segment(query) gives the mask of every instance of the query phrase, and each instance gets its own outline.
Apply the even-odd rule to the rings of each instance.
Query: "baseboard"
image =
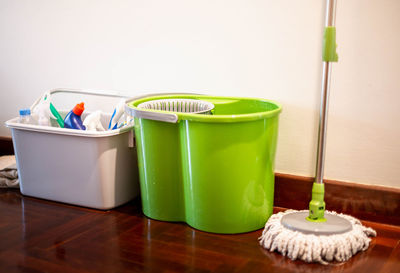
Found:
[[[400,225],[400,189],[385,187],[360,184],[343,182],[338,181],[324,180],[325,186],[325,195],[326,209],[352,215],[359,219],[394,225]],[[275,194],[274,205],[280,207],[296,209],[307,209],[311,196],[312,183],[314,182],[313,178],[277,173],[275,181]]]
[[[12,138],[10,137],[0,137],[0,155],[10,155],[14,154],[13,144],[12,142]]]
[[[326,180],[325,183],[325,200],[327,209],[352,215],[360,219],[394,225],[400,225],[400,189],[343,182]],[[277,173],[275,179],[275,190],[274,205],[278,207],[296,209],[307,209],[311,196],[311,191],[313,178]],[[14,154],[12,139],[8,137],[0,137],[0,155]]]

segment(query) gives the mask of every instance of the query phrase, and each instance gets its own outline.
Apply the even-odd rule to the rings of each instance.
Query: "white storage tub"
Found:
[[[21,193],[25,195],[76,205],[105,210],[119,206],[135,198],[139,193],[139,188],[136,149],[133,144],[133,126],[102,132],[77,130],[53,127],[23,124],[19,123],[19,118],[15,118],[6,122],[6,126],[11,129],[14,148],[17,164]],[[69,95],[74,94],[87,98],[91,97],[95,99],[97,105],[103,104],[102,108],[91,106],[94,110],[104,110],[104,105],[108,105],[106,112],[110,113],[117,102],[123,96],[82,91],[64,90],[55,90],[50,92],[52,96],[57,93],[63,93]],[[62,116],[66,115],[77,102],[84,101],[86,106],[90,106],[86,99],[75,99],[68,107],[62,110],[58,109],[58,105],[53,102]],[[103,128],[107,128],[110,114],[102,119]]]

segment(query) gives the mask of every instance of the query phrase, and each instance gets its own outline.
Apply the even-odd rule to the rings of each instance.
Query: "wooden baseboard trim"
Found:
[[[328,180],[324,180],[325,186],[325,195],[326,209],[351,215],[359,219],[394,225],[400,225],[400,189],[385,187],[344,182]],[[311,191],[314,178],[277,173],[275,177],[275,192],[274,205],[280,207],[295,209],[308,209],[308,204],[311,199]]]
[[[327,209],[352,215],[362,220],[371,221],[394,225],[400,225],[400,189],[335,181],[325,180],[325,200]],[[275,190],[274,205],[278,207],[297,209],[307,209],[311,196],[311,190],[314,179],[310,177],[306,177],[277,173],[275,177]],[[9,137],[0,137],[0,155],[5,155],[14,154],[12,139]]]
[[[12,138],[10,137],[0,137],[0,155],[10,155],[14,154],[13,144],[12,142]]]

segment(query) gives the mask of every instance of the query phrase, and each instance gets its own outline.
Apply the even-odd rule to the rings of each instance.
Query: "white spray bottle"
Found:
[[[86,130],[93,131],[105,131],[104,127],[102,125],[101,120],[102,112],[99,110],[88,115],[83,122],[83,124],[86,128]]]
[[[50,107],[50,99],[45,99],[50,96],[48,95],[50,94],[46,93],[38,104],[34,109],[33,111],[33,115],[38,121],[38,125],[47,126],[51,126],[50,119],[51,112]]]
[[[117,129],[118,123],[124,113],[125,101],[125,99],[121,99],[115,108],[111,117],[108,129],[109,130]]]

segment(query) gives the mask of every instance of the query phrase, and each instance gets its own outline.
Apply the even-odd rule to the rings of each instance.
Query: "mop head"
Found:
[[[271,216],[267,222],[263,231],[262,235],[259,239],[260,245],[272,252],[277,251],[293,260],[299,259],[308,262],[317,262],[323,264],[327,264],[334,261],[341,262],[346,261],[359,251],[365,251],[368,247],[371,240],[368,236],[376,236],[376,231],[371,228],[363,226],[359,220],[351,216],[328,211],[325,211],[326,214],[331,214],[339,216],[349,220],[352,226],[352,230],[344,233],[332,235],[321,235],[307,234],[289,229],[285,227],[281,224],[281,220],[284,215],[295,212],[294,210],[289,210],[284,212],[280,212]]]

